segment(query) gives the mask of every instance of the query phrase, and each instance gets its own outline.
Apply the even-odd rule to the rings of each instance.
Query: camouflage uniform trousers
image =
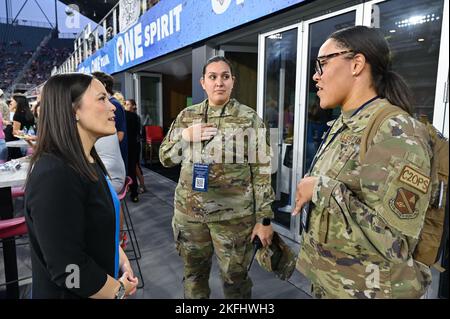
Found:
[[[252,254],[252,246],[250,239],[255,222],[254,215],[223,221],[209,222],[196,221],[182,213],[175,211],[172,223],[177,250],[184,263],[184,298],[189,299],[202,299],[210,297],[209,279],[213,252],[216,254],[223,286],[224,297],[228,299],[251,299],[252,282],[248,275],[247,270]]]

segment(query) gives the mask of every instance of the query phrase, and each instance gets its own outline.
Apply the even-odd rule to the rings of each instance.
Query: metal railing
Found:
[[[59,39],[73,39],[77,38],[78,33],[59,33],[58,36]]]
[[[18,25],[21,26],[41,27],[49,29],[53,29],[53,27],[49,23],[37,21],[33,21],[16,19],[13,25],[14,26]],[[79,34],[75,32],[73,33],[64,33],[60,32],[57,36],[61,39],[73,39],[77,38]],[[11,24],[13,21],[13,19],[8,19],[0,17],[0,24],[7,24],[7,23]]]
[[[39,27],[48,28],[52,28],[54,27],[49,24],[50,23],[38,21],[33,21],[21,19],[17,19],[15,20],[11,18],[7,19],[2,17],[0,17],[0,23],[5,24],[11,24],[14,22],[13,26],[17,25],[26,26]]]
[[[57,69],[52,71],[52,74],[75,72],[77,68],[77,66],[89,57],[95,52],[102,47],[119,32],[118,27],[119,27],[120,5],[122,0],[117,3],[99,23],[97,24],[93,30],[90,23],[86,25],[84,29],[77,35],[74,44],[74,51]],[[161,0],[140,0],[139,18],[141,16],[153,6]]]

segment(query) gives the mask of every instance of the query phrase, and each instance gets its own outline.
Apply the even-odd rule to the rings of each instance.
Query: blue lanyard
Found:
[[[321,152],[319,151],[321,150],[324,143],[327,139],[337,119],[336,119],[326,133],[320,145],[316,154],[315,155],[307,172],[307,175],[310,175],[319,157],[325,152],[328,147],[334,140],[338,135],[344,131],[347,126],[345,125],[341,126],[337,132],[335,132],[328,143],[325,146]],[[356,110],[350,117],[350,118],[356,115],[361,111],[368,105],[380,97],[376,96],[375,96],[356,109]]]
[[[119,270],[119,245],[120,223],[120,202],[117,195],[116,191],[113,188],[108,178],[105,176],[111,195],[113,202],[115,210],[115,263],[114,278],[118,280]]]

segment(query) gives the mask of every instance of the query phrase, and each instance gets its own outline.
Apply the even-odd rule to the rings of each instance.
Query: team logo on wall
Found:
[[[117,45],[116,49],[117,51],[117,58],[120,65],[123,65],[124,63],[124,49],[122,43],[118,42]]]
[[[212,7],[213,11],[217,14],[221,14],[225,12],[228,8],[231,2],[231,0],[211,0]]]
[[[127,30],[127,29],[138,21],[140,13],[140,0],[121,0],[119,7],[119,27],[121,33]]]

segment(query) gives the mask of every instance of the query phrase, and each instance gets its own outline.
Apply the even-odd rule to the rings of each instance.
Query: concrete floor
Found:
[[[171,220],[173,212],[173,197],[176,183],[163,176],[144,168],[145,182],[148,191],[140,196],[139,203],[128,203],[142,255],[139,261],[146,287],[138,290],[134,298],[139,299],[183,299],[183,264],[175,249],[171,226]],[[309,281],[295,270],[289,282],[278,279],[271,273],[265,271],[255,261],[250,272],[253,283],[253,299],[309,299]],[[29,276],[31,272],[31,265],[28,245],[17,247],[19,276]],[[211,298],[217,299],[223,297],[218,268],[214,256],[212,270],[210,278]],[[21,298],[30,298],[30,279],[21,283]],[[3,261],[0,253],[0,282],[4,282]],[[297,253],[299,246],[288,239],[284,238]],[[20,215],[22,203],[19,199],[16,203]],[[133,268],[137,273],[136,261],[132,261]],[[4,287],[0,287],[0,299],[3,294]],[[27,241],[25,239],[18,242]]]

